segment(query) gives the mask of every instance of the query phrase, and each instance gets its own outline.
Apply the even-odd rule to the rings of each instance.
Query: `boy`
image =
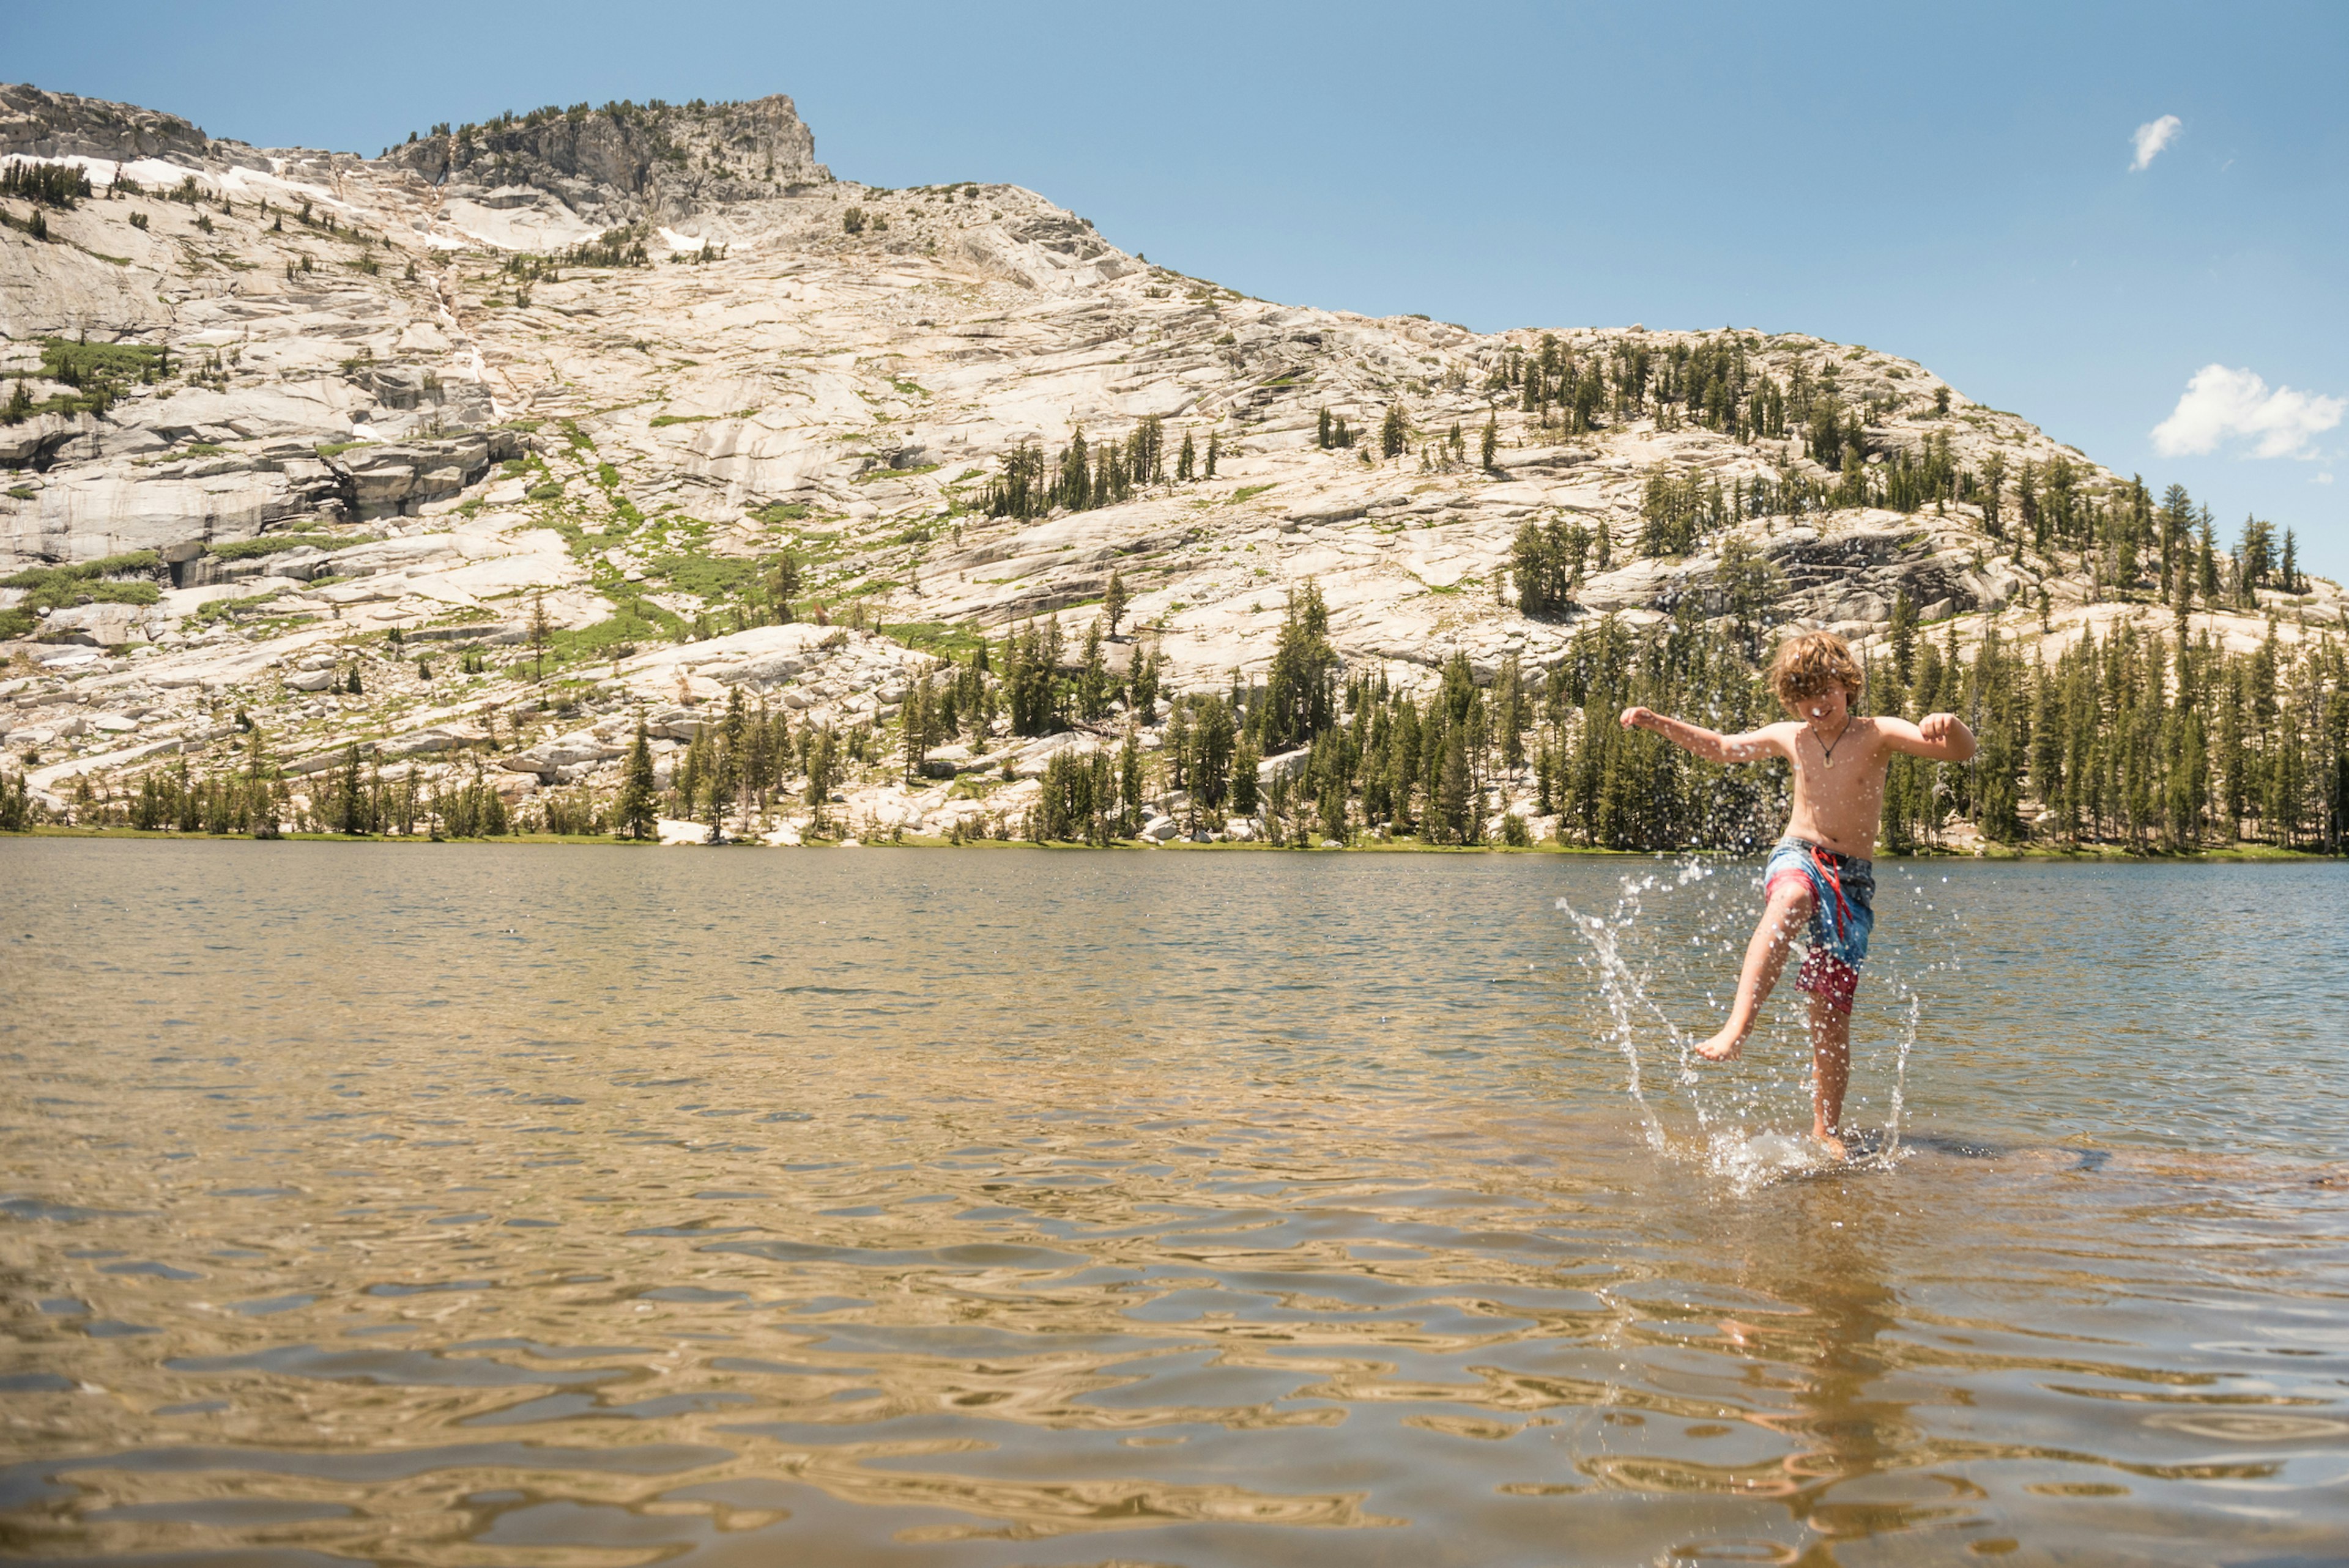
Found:
[[[1830,633],[1812,632],[1789,636],[1775,651],[1769,680],[1793,720],[1728,737],[1635,706],[1619,716],[1623,727],[1651,729],[1701,758],[1724,764],[1783,757],[1793,766],[1793,806],[1786,831],[1770,856],[1764,871],[1766,910],[1748,946],[1729,1022],[1696,1049],[1706,1060],[1733,1060],[1778,978],[1796,930],[1806,928],[1808,951],[1795,983],[1810,995],[1809,1018],[1814,1055],[1814,1137],[1837,1161],[1848,1157],[1838,1130],[1847,1078],[1849,1015],[1873,921],[1871,851],[1878,829],[1889,757],[1895,751],[1937,761],[1964,762],[1975,756],[1976,738],[1955,715],[1936,713],[1915,724],[1893,717],[1856,717],[1850,710],[1863,690],[1863,675],[1846,642]]]

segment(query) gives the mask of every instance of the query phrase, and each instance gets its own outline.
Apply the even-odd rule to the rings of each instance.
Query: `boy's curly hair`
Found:
[[[1792,634],[1778,645],[1769,672],[1770,684],[1783,704],[1792,710],[1802,699],[1817,696],[1831,686],[1840,685],[1855,705],[1862,697],[1865,676],[1847,642],[1831,632],[1816,631]]]

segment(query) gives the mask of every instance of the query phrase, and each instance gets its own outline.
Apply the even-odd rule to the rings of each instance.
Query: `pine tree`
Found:
[[[367,830],[365,808],[366,795],[361,783],[360,760],[357,746],[355,742],[347,747],[336,797],[336,830],[347,836],[360,836]],[[182,816],[182,830],[191,831],[195,825],[191,814]],[[185,797],[192,804],[196,798],[191,790]]]
[[[534,678],[543,682],[545,649],[552,633],[544,612],[543,590],[534,592],[532,614],[528,625],[528,637],[533,651],[534,662]]]
[[[1743,534],[1731,534],[1722,544],[1716,575],[1728,610],[1749,658],[1759,658],[1762,634],[1770,606],[1785,582],[1780,571]]]
[[[739,758],[731,747],[720,746],[714,748],[704,792],[708,843],[723,843],[725,820],[734,803],[739,784]]]
[[[769,564],[764,574],[764,586],[771,612],[775,624],[789,624],[793,619],[792,600],[798,596],[802,587],[802,569],[790,551],[777,553]]]
[[[1110,707],[1112,683],[1103,655],[1102,621],[1098,617],[1089,627],[1084,644],[1077,683],[1077,705],[1080,717],[1089,723],[1107,717]]]
[[[1307,744],[1335,719],[1333,677],[1340,661],[1328,637],[1328,612],[1316,583],[1309,578],[1300,591],[1291,591],[1267,676],[1263,702],[1263,744],[1269,753]]]
[[[1488,471],[1494,468],[1498,447],[1498,438],[1496,416],[1489,416],[1482,435],[1480,451],[1480,465]]]
[[[1167,783],[1174,790],[1188,789],[1193,756],[1189,704],[1178,699],[1172,703],[1163,738],[1162,751],[1167,764]]]
[[[1186,771],[1195,820],[1202,806],[1212,816],[1219,813],[1229,795],[1233,758],[1237,740],[1237,728],[1231,708],[1221,696],[1211,695],[1189,699],[1194,708],[1194,722],[1190,728],[1191,755]]]
[[[1205,459],[1204,478],[1214,479],[1216,475],[1220,449],[1219,431],[1211,430],[1209,441]]]
[[[1260,808],[1258,771],[1262,758],[1254,741],[1243,736],[1234,751],[1231,767],[1230,805],[1233,815],[1250,818],[1257,815]]]
[[[1176,468],[1176,479],[1178,482],[1190,482],[1194,478],[1196,460],[1196,453],[1194,438],[1190,430],[1186,428],[1178,455]]]
[[[1475,838],[1475,802],[1472,798],[1465,734],[1456,725],[1446,738],[1441,759],[1441,769],[1435,796],[1435,817],[1447,841],[1457,843],[1470,843]]]
[[[908,782],[920,775],[930,747],[937,741],[936,702],[930,677],[926,675],[914,682],[901,707],[905,758],[904,776]]]
[[[1133,728],[1129,727],[1118,758],[1120,816],[1119,836],[1131,837],[1140,830],[1143,787],[1142,758]]]
[[[613,813],[615,836],[638,841],[649,840],[655,832],[657,815],[655,771],[646,721],[639,716],[633,744],[626,761],[620,793]]]
[[[1113,568],[1104,593],[1102,613],[1107,621],[1110,635],[1114,638],[1127,608],[1127,593],[1120,573]]]
[[[1131,712],[1145,723],[1154,722],[1156,703],[1159,693],[1159,667],[1156,656],[1147,652],[1138,641],[1132,649],[1127,682],[1128,698]]]
[[[1522,673],[1517,655],[1510,654],[1505,657],[1493,686],[1493,719],[1501,745],[1503,765],[1514,774],[1525,765],[1524,733],[1527,717]]]
[[[1889,634],[1897,679],[1904,688],[1913,676],[1917,623],[1917,608],[1904,586],[1897,590],[1890,617]]]
[[[1317,804],[1322,840],[1342,845],[1349,841],[1350,836],[1347,790],[1342,774],[1333,766],[1325,771]]]
[[[706,726],[697,729],[673,774],[672,793],[674,800],[673,817],[691,819],[698,815],[698,803],[711,770],[712,731]]]
[[[808,750],[804,766],[806,776],[806,802],[812,810],[814,827],[819,832],[823,828],[825,806],[838,780],[838,759],[834,730],[830,728],[812,726],[802,735]]]
[[[1382,457],[1391,459],[1401,457],[1408,447],[1408,428],[1402,405],[1390,405],[1381,426],[1381,449]]]

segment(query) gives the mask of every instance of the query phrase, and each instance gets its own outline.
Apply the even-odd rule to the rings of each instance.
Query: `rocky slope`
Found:
[[[2068,465],[2083,506],[2116,497],[2122,480],[1897,356],[1795,335],[1580,328],[1480,335],[1448,324],[1274,304],[1146,263],[1030,191],[981,182],[891,191],[833,179],[787,98],[726,106],[579,106],[425,135],[377,159],[218,141],[170,115],[14,87],[0,88],[0,157],[86,171],[93,193],[65,209],[9,200],[0,245],[0,371],[24,396],[0,435],[0,614],[20,610],[0,697],[6,748],[53,808],[259,726],[298,769],[361,739],[396,769],[498,756],[505,793],[613,779],[621,716],[647,711],[673,747],[732,686],[833,725],[885,724],[940,631],[1059,614],[1077,639],[1116,573],[1175,690],[1262,670],[1289,590],[1318,583],[1340,654],[1410,686],[1464,651],[1478,670],[1551,662],[1592,615],[1654,621],[1688,598],[1724,614],[1723,551],[1764,560],[1771,619],[1877,638],[1901,593],[1924,615],[2065,637],[2098,619],[2165,614],[2099,589],[2109,565],[1986,530],[1980,475]],[[1104,506],[990,517],[986,490],[1022,447],[1051,462],[1078,433],[1129,449],[1143,420],[1159,421],[1162,469]],[[1879,490],[1929,465],[1971,477],[1972,499],[1870,508],[1754,391],[1834,397]],[[787,550],[803,565],[802,614],[927,630],[900,637],[743,624],[761,563]],[[1508,552],[1528,522],[1579,542],[1570,603],[1536,616],[1518,609]],[[1017,802],[872,783],[851,801],[852,819],[921,830]],[[1733,364],[1751,412],[1706,424],[1699,397],[1668,397],[1672,378]],[[1524,366],[1550,364],[1604,379],[1598,405],[1524,404]],[[1671,553],[1640,554],[1661,478],[1692,520]],[[583,658],[548,684],[521,655],[534,616]],[[2292,603],[2286,634],[2341,620],[2341,594],[2319,582]],[[87,604],[41,573],[80,565],[107,587]],[[618,629],[658,623],[697,639],[656,645]],[[2249,614],[2217,623],[2238,643],[2266,634]],[[1402,452],[1381,456],[1380,429],[1396,409]],[[1343,420],[1354,444],[1323,446],[1324,420]],[[999,761],[1034,773],[1044,742]],[[1186,438],[1198,469],[1174,479]]]

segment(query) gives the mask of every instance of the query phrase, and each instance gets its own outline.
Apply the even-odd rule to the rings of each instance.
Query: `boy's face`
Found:
[[[1848,712],[1849,697],[1844,686],[1837,683],[1830,683],[1821,691],[1795,699],[1787,707],[1797,720],[1831,729],[1843,721]]]

